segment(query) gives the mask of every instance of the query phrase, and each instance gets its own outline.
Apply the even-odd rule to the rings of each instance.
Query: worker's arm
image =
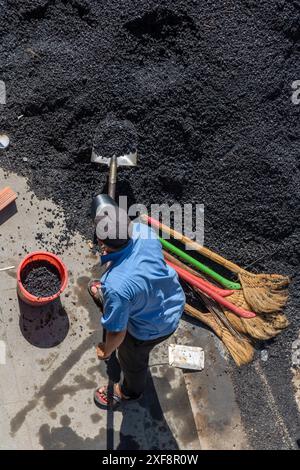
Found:
[[[129,317],[129,313],[131,306],[131,302],[129,298],[112,289],[104,291],[104,310],[101,322],[106,331],[106,338],[105,342],[98,346],[99,350],[99,355],[97,351],[99,359],[105,359],[120,346],[124,339],[126,334]]]
[[[111,332],[107,331],[106,334],[106,339],[105,343],[100,343],[97,348],[97,354],[99,359],[103,359],[103,360],[109,357],[122,343],[124,339],[126,334],[126,329],[125,331],[117,332]]]

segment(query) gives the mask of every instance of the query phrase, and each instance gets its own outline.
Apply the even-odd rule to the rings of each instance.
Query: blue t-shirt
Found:
[[[184,309],[185,301],[185,295],[178,279],[177,273],[165,263],[161,244],[153,230],[144,224],[134,222],[133,227],[132,239],[124,249],[101,257],[102,264],[112,260],[111,265],[101,278],[101,286],[104,299],[104,311],[101,322],[104,328],[112,332],[128,330],[131,335],[138,339],[145,340],[155,339],[172,333],[177,327]]]

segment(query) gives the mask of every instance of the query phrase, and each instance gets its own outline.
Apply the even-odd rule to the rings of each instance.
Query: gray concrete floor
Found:
[[[69,284],[60,301],[42,309],[29,307],[18,300],[16,289],[16,269],[0,272],[0,339],[2,351],[5,346],[5,359],[0,364],[0,448],[5,449],[170,449],[200,449],[198,434],[183,372],[168,366],[167,343],[157,347],[151,358],[151,373],[147,392],[141,402],[129,404],[121,411],[110,414],[97,408],[93,402],[93,391],[98,385],[107,383],[106,365],[96,359],[95,346],[101,339],[99,312],[86,291],[87,281],[97,274],[97,257],[91,253],[88,242],[76,233],[69,242],[62,240],[59,253],[69,270]],[[12,265],[17,266],[27,252],[43,249],[57,251],[57,241],[54,237],[64,229],[64,221],[60,209],[50,201],[40,201],[29,190],[25,179],[13,174],[6,175],[0,168],[0,187],[10,186],[19,194],[16,206],[0,217],[0,268]],[[192,325],[184,321],[172,341],[188,341]]]
[[[248,444],[235,399],[227,353],[222,344],[210,331],[194,320],[184,317],[176,334],[152,352],[147,392],[140,402],[126,405],[122,410],[111,413],[98,409],[93,402],[93,392],[98,385],[107,383],[107,365],[96,358],[95,347],[102,337],[99,312],[86,290],[88,280],[99,275],[98,258],[92,253],[88,242],[78,233],[71,236],[70,241],[63,238],[59,243],[56,237],[65,231],[65,223],[61,210],[50,201],[41,201],[29,190],[25,179],[14,174],[5,174],[0,168],[0,188],[9,185],[19,194],[16,205],[0,215],[0,268],[12,265],[17,266],[28,252],[44,249],[59,254],[68,268],[69,276],[68,286],[60,300],[42,309],[30,307],[18,300],[16,289],[16,268],[0,273],[0,449],[234,449],[248,449]],[[200,372],[190,372],[168,367],[168,346],[170,342],[203,347],[205,354],[205,369]],[[295,374],[295,386],[299,386],[299,376]]]

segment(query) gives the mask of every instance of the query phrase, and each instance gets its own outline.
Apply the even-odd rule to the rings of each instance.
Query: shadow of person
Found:
[[[155,388],[151,374],[149,373],[145,392],[142,398],[138,401],[125,403],[120,410],[123,416],[120,432],[119,444],[116,450],[161,450],[165,449],[170,450],[178,450],[179,448],[175,438],[164,416]]]
[[[25,339],[34,346],[41,348],[49,348],[59,345],[65,338],[69,330],[69,321],[68,316],[59,298],[48,304],[42,307],[33,307],[25,303],[18,297],[20,314],[19,319],[19,323],[20,329]]]
[[[40,445],[42,446],[44,450],[106,450],[105,432],[105,428],[100,428],[98,434],[94,437],[87,437],[85,438],[80,436],[69,426],[54,427],[50,428],[49,424],[43,424],[38,432]]]

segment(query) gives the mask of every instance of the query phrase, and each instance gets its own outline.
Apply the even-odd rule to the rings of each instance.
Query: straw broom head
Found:
[[[239,317],[229,310],[217,304],[215,305],[230,323],[234,330],[242,334],[250,336],[252,338],[259,340],[268,340],[278,335],[280,331],[288,326],[288,321],[285,315],[278,313],[259,314],[256,317],[247,319]],[[250,311],[250,307],[245,298],[242,290],[236,291],[228,297],[228,300],[237,306]],[[211,313],[215,313],[209,308],[209,305],[205,302],[206,305]],[[197,292],[200,292],[196,289]]]
[[[258,340],[268,340],[278,335],[280,331],[288,326],[288,321],[285,315],[277,313],[258,315],[254,318],[245,319],[236,315],[229,310],[225,309],[211,300],[201,296],[209,310],[214,315],[214,311],[206,301],[210,300],[221,313],[229,323],[230,328],[223,321],[223,327],[228,329],[235,337],[237,336],[235,332],[245,335]],[[231,302],[240,307],[247,309],[250,309],[245,299],[242,291],[237,291],[229,297]],[[219,323],[217,318],[214,319]],[[196,289],[197,292],[200,292]]]
[[[193,317],[198,319],[211,328],[224,344],[228,350],[233,359],[238,366],[241,366],[249,363],[253,360],[254,354],[254,349],[250,342],[246,340],[246,338],[239,339],[233,336],[227,329],[220,326],[215,319],[211,313],[205,313],[201,312],[188,304],[185,304],[185,312]]]
[[[248,303],[251,309],[258,313],[271,313],[281,311],[287,302],[288,296],[287,288],[290,281],[288,277],[275,274],[253,274],[243,270],[241,270],[238,276],[241,284],[246,302]]]
[[[262,316],[256,316],[255,318],[247,319],[242,318],[238,317],[227,309],[224,313],[226,317],[235,329],[241,333],[249,336],[252,338],[259,340],[268,340],[278,335],[282,330],[288,326],[288,322],[285,316],[278,314],[278,316],[282,318],[281,324],[276,325],[276,321],[269,319],[270,315]]]
[[[227,319],[228,319],[234,328],[241,333],[248,335],[254,339],[263,340],[267,340],[275,336],[280,333],[280,331],[288,326],[288,321],[285,315],[277,313],[260,314],[253,318],[245,319],[237,316],[230,311],[223,309]],[[249,310],[250,307],[246,300],[242,291],[237,291],[228,297],[233,304]]]

